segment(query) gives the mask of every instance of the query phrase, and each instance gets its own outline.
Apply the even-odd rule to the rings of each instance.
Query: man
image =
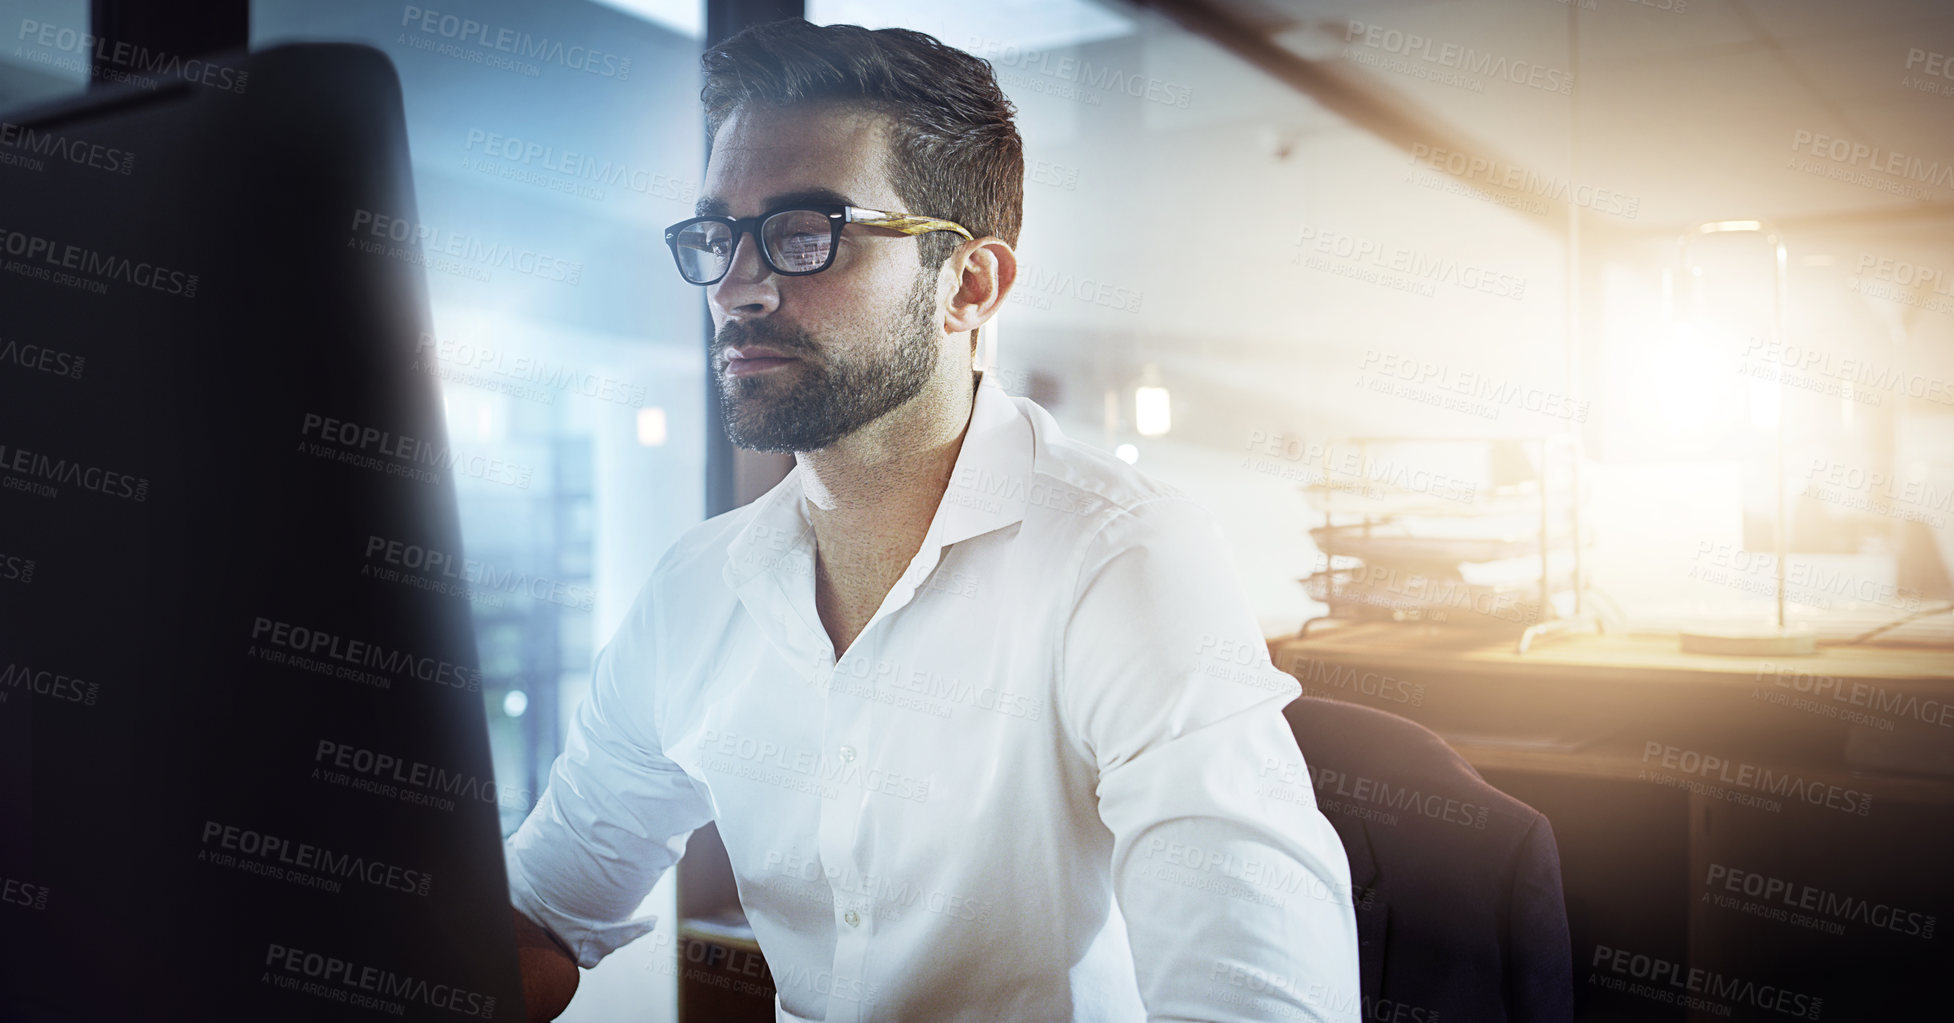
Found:
[[[554,1017],[585,968],[654,925],[632,913],[700,824],[718,821],[746,914],[777,982],[776,1015],[783,1021],[1357,1019],[1356,937],[1345,852],[1295,769],[1299,752],[1280,711],[1301,688],[1271,665],[1207,511],[1103,452],[1066,438],[1043,408],[972,372],[977,331],[1000,307],[1014,282],[1023,175],[1022,145],[989,65],[916,32],[784,22],[744,32],[706,56],[705,112],[713,143],[698,213],[666,235],[681,274],[704,287],[716,331],[711,351],[731,439],[748,448],[795,452],[796,468],[758,501],[693,527],[664,556],[606,649],[540,803],[506,846],[532,1018]]]

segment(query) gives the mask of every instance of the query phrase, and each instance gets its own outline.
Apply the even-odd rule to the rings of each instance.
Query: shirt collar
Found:
[[[993,377],[981,374],[966,432],[947,486],[920,548],[927,555],[958,542],[1023,521],[1034,460],[1034,436],[1029,418]],[[777,484],[753,503],[751,517],[729,542],[724,578],[736,591],[747,579],[796,559],[813,544],[812,525],[807,512],[799,463]]]

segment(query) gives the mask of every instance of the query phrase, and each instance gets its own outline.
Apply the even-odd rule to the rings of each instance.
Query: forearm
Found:
[[[1307,777],[1285,723],[1257,711],[1202,728],[1102,775],[1100,813],[1115,834],[1115,882],[1147,1008],[1163,1018],[1357,1020],[1361,1014],[1359,962],[1348,858],[1336,831],[1310,803],[1309,789],[1266,780],[1260,765],[1294,756],[1299,777]],[[1186,784],[1204,768],[1213,772],[1202,785]]]
[[[525,1007],[525,1019],[532,1022],[554,1020],[569,1004],[579,983],[578,967],[569,949],[550,932],[517,910],[512,909]]]

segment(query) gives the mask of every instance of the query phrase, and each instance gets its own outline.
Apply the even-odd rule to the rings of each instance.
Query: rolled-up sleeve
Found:
[[[1125,922],[1143,1002],[1152,1021],[1358,1020],[1361,1012],[1356,931],[1347,860],[1335,830],[1317,810],[1297,745],[1280,710],[1301,692],[1297,681],[1273,667],[1211,514],[1192,499],[1155,498],[1118,514],[1101,528],[1084,556],[1061,656],[1060,700],[1068,731],[1098,767],[1098,814],[1113,836],[1113,890]]]
[[[711,808],[690,777],[662,752],[654,719],[661,637],[648,582],[616,633],[597,656],[592,685],[574,715],[563,752],[555,759],[539,803],[505,844],[511,905],[567,942],[580,966],[590,969],[611,952],[650,931],[657,924],[654,914],[633,915],[662,874],[681,856],[690,832],[712,819]]]

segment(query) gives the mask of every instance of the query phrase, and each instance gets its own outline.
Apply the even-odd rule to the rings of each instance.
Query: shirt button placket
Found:
[[[826,1019],[832,1023],[861,1023],[864,1006],[856,999],[865,992],[866,984],[861,980],[873,923],[872,905],[864,889],[865,872],[855,853],[859,837],[863,794],[855,767],[862,754],[859,744],[863,726],[867,724],[868,702],[837,678],[826,690],[827,709],[824,733],[824,769],[819,785],[822,796],[819,837],[822,860],[842,869],[830,879],[836,936],[831,993]],[[832,674],[839,676],[849,668],[837,662]]]

